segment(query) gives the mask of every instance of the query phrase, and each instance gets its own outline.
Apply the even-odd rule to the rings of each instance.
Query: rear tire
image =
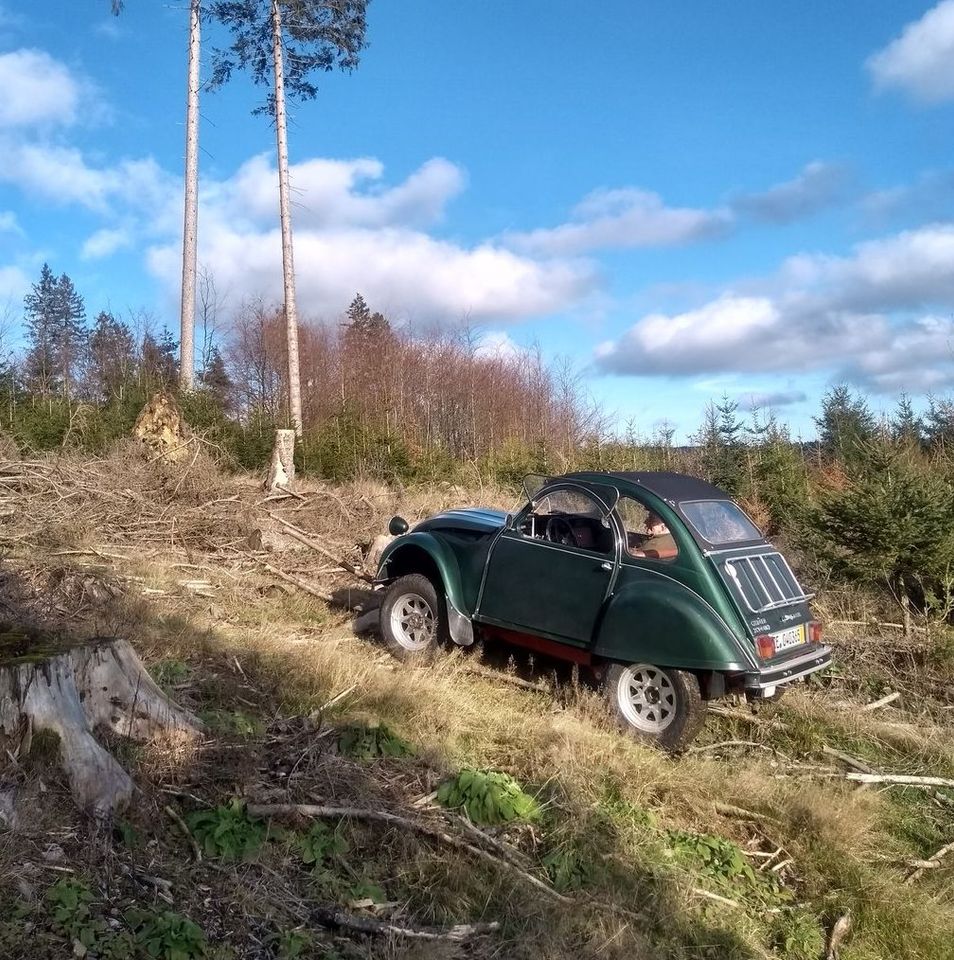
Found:
[[[445,598],[430,580],[422,574],[411,574],[402,577],[392,583],[386,593],[380,609],[380,633],[389,650],[396,658],[406,662],[425,662],[431,659],[448,634]]]
[[[642,663],[636,664],[612,663],[606,673],[603,689],[611,711],[621,729],[631,735],[654,744],[671,753],[681,752],[698,734],[705,722],[708,704],[703,700],[698,678],[689,672]]]

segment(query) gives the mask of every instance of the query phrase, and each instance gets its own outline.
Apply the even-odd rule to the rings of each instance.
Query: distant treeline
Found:
[[[922,417],[903,396],[892,417],[877,418],[863,397],[840,385],[827,392],[816,418],[818,441],[798,443],[771,411],[741,415],[738,403],[727,398],[708,404],[689,446],[674,446],[674,427],[665,423],[646,436],[631,428],[620,432],[587,396],[581,379],[569,363],[547,365],[538,352],[489,351],[477,336],[458,333],[416,337],[395,329],[358,294],[338,326],[304,323],[300,338],[304,433],[298,452],[301,470],[337,481],[364,476],[393,482],[516,483],[527,473],[558,473],[578,469],[668,469],[704,476],[744,502],[759,523],[800,549],[821,574],[878,584],[921,609],[949,616],[954,590],[954,401],[934,396]],[[176,389],[179,345],[140,315],[126,320],[104,310],[89,322],[83,300],[69,279],[45,267],[23,305],[27,344],[21,356],[0,362],[0,429],[24,451],[69,447],[100,453],[114,440],[128,436],[141,406],[156,389]],[[219,336],[215,284],[206,276],[200,284],[198,390],[180,399],[189,423],[217,450],[224,466],[258,470],[268,463],[275,426],[286,426],[287,385],[284,320],[280,311],[260,303],[247,304],[232,317],[227,336]]]

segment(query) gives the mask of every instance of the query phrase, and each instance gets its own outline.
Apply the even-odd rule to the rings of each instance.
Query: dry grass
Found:
[[[269,844],[251,864],[197,864],[162,808],[171,802],[184,811],[237,796],[296,802],[332,801],[428,815],[420,803],[446,775],[463,766],[506,770],[544,803],[543,822],[507,830],[541,876],[545,858],[557,852],[582,870],[576,908],[560,909],[508,875],[393,830],[349,825],[348,870],[377,882],[415,924],[500,919],[502,933],[474,946],[469,955],[520,957],[809,957],[840,914],[850,910],[856,924],[844,958],[946,958],[954,935],[950,866],[932,871],[912,886],[902,884],[910,866],[954,836],[954,810],[925,790],[859,789],[837,775],[842,766],[821,750],[826,745],[858,757],[880,771],[953,775],[952,704],[936,669],[927,703],[908,681],[901,703],[870,714],[857,710],[891,675],[892,651],[863,652],[857,635],[839,638],[852,676],[788,695],[776,715],[713,716],[699,751],[675,760],[617,734],[605,717],[598,693],[559,668],[553,693],[533,692],[469,672],[471,660],[459,650],[425,669],[398,664],[373,640],[353,636],[348,614],[274,581],[242,541],[245,530],[276,509],[354,561],[394,511],[413,519],[454,503],[512,506],[506,490],[392,490],[370,483],[308,489],[307,501],[266,502],[253,484],[205,477],[186,496],[193,505],[235,496],[222,532],[202,519],[198,538],[184,522],[167,545],[152,541],[149,554],[131,550],[131,524],[91,528],[82,515],[91,470],[102,480],[111,471],[81,465],[79,492],[68,500],[94,554],[54,555],[24,516],[5,530],[11,550],[0,601],[73,632],[126,633],[179,700],[212,719],[214,737],[196,754],[118,747],[144,791],[131,818],[145,845],[130,851],[111,842],[88,843],[88,829],[64,803],[55,771],[46,771],[47,794],[36,799],[42,814],[27,837],[0,833],[0,898],[11,893],[24,861],[43,864],[40,847],[55,822],[65,834],[65,863],[101,886],[109,902],[156,899],[129,880],[141,868],[175,880],[174,906],[234,946],[234,957],[276,956],[264,933],[297,925],[296,911],[323,894],[287,844]],[[415,747],[412,758],[360,762],[338,755],[333,727],[347,723],[385,723]],[[731,840],[756,869],[758,884],[777,866],[775,892],[714,872],[678,844],[687,833]],[[354,940],[333,945],[343,956],[448,957],[447,948]],[[320,557],[297,551],[271,560],[331,591],[349,582]],[[138,522],[144,530],[164,507],[150,505],[145,479]],[[533,675],[550,684],[553,665],[537,664]],[[310,955],[328,956],[332,941],[322,936]],[[25,494],[38,512],[47,488]],[[736,901],[735,908],[704,897],[700,889]],[[486,651],[498,671],[508,667],[494,649]],[[757,746],[714,746],[725,740],[746,740]],[[38,866],[37,889],[54,877]],[[520,659],[512,667],[527,677],[531,665]],[[56,481],[62,494],[71,489],[61,470]],[[104,506],[93,493],[93,517]]]

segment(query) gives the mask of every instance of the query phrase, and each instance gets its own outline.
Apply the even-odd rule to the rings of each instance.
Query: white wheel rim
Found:
[[[436,624],[434,612],[428,602],[418,594],[408,593],[400,596],[393,604],[390,617],[391,634],[400,646],[410,651],[418,652],[427,648],[435,638]]]
[[[657,734],[666,729],[676,717],[677,695],[671,679],[666,672],[657,667],[647,664],[637,664],[624,668],[619,678],[616,695],[619,708],[629,724],[642,731]]]

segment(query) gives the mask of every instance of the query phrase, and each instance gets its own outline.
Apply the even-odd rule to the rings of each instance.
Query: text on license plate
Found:
[[[805,642],[805,625],[803,624],[773,634],[775,642],[775,650],[778,651],[799,645]]]

